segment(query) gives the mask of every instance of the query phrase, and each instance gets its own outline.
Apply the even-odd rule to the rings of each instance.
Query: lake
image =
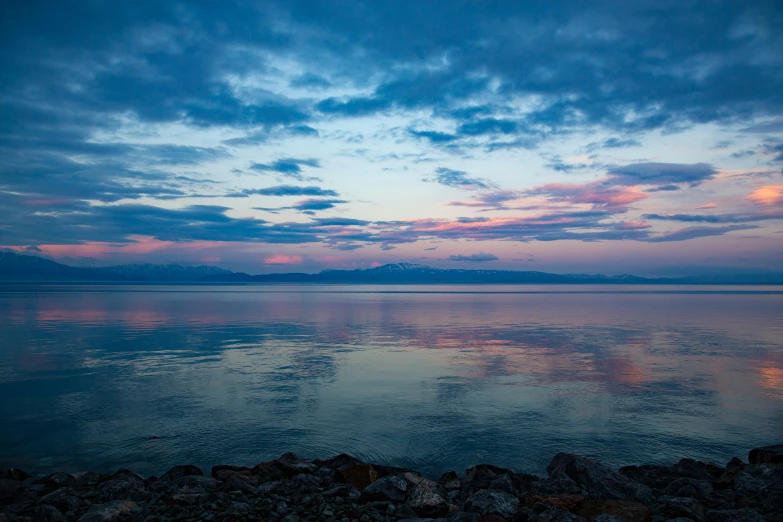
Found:
[[[252,465],[290,451],[314,459],[346,451],[366,460],[415,468],[430,476],[484,462],[540,474],[556,451],[568,451],[593,456],[612,466],[646,462],[669,463],[685,456],[723,463],[755,446],[783,442],[783,287],[545,286],[289,286],[1,285],[0,296],[0,466],[15,466],[31,471],[130,468],[142,474],[159,474],[175,464],[193,463],[206,469],[217,463]]]

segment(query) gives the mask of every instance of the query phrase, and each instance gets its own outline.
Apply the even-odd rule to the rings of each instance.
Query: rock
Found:
[[[423,479],[418,473],[412,472],[406,472],[402,474],[404,479],[408,482],[411,487],[414,487],[420,483]]]
[[[706,516],[707,522],[765,522],[765,519],[759,513],[752,509],[748,508],[743,509],[729,510],[717,510],[707,511]]]
[[[491,482],[488,489],[498,490],[505,491],[514,495],[515,491],[514,485],[511,478],[508,474],[503,474],[498,477]]]
[[[48,505],[43,505],[36,507],[34,519],[38,522],[67,522],[68,518],[54,506]]]
[[[292,478],[293,487],[300,492],[311,493],[319,490],[321,480],[317,477],[310,474],[303,473],[297,475]]]
[[[538,515],[535,520],[537,522],[586,522],[586,520],[582,517],[557,508],[554,508],[543,512]]]
[[[277,494],[285,493],[286,489],[282,481],[272,481],[261,484],[258,488],[257,491],[259,495],[267,496],[271,496]]]
[[[314,473],[319,467],[309,461],[302,459],[292,452],[287,452],[280,457],[277,461],[290,468],[298,474],[305,473]]]
[[[351,465],[355,465],[364,464],[364,462],[357,458],[347,454],[343,453],[327,459],[316,459],[313,463],[318,467],[325,467],[337,470],[338,469]]]
[[[50,490],[55,490],[64,487],[71,487],[76,485],[76,480],[72,475],[62,472],[57,472],[41,478],[35,481],[35,483],[40,484]]]
[[[252,475],[252,468],[246,466],[216,465],[211,468],[211,476],[217,480],[222,481],[227,481],[231,476],[239,475],[241,480],[248,481]]]
[[[674,497],[689,497],[704,500],[708,499],[712,493],[714,488],[711,483],[704,480],[700,480],[688,478],[679,478],[670,483],[663,491],[667,495]]]
[[[545,479],[536,480],[530,483],[527,489],[529,493],[542,496],[569,495],[580,494],[582,490],[580,486],[565,474],[558,474],[558,475]]]
[[[0,499],[8,498],[12,498],[22,487],[22,483],[20,481],[12,479],[0,478]]]
[[[408,483],[402,476],[387,476],[377,480],[365,488],[359,499],[359,503],[365,503],[373,501],[388,501],[398,503],[404,502],[408,488]]]
[[[239,491],[246,495],[254,496],[258,494],[258,489],[251,484],[242,479],[243,475],[236,474],[231,476],[227,480],[223,482],[219,489],[226,492]]]
[[[32,476],[20,469],[16,468],[5,468],[0,471],[0,479],[6,479],[18,481],[22,481],[26,480]]]
[[[450,471],[445,473],[439,478],[437,482],[443,487],[447,490],[456,490],[461,489],[461,482],[456,472]]]
[[[72,474],[76,481],[76,487],[80,489],[85,487],[94,486],[99,483],[111,479],[111,475],[90,471]]]
[[[561,474],[566,475],[579,485],[589,498],[596,499],[631,500],[648,505],[655,501],[650,488],[614,471],[594,460],[567,453],[559,453],[552,460],[546,469],[552,477]]]
[[[480,464],[467,469],[466,468],[463,481],[463,487],[466,491],[471,492],[481,489],[487,489],[492,481],[501,475],[511,473],[509,470],[486,464]]]
[[[173,481],[179,478],[189,476],[203,476],[201,469],[193,465],[177,465],[170,469],[162,476],[158,480],[158,482],[163,481]]]
[[[338,469],[338,480],[346,483],[350,483],[360,491],[364,491],[367,487],[379,479],[379,476],[375,469],[372,465],[364,464],[352,464]]]
[[[117,520],[123,515],[134,513],[140,511],[140,507],[132,501],[113,501],[108,503],[92,505],[88,511],[77,520],[80,522],[109,522]]]
[[[691,459],[681,459],[678,463],[672,466],[647,465],[639,466],[627,466],[619,469],[620,474],[654,489],[664,490],[672,482],[680,478],[687,478],[712,482],[724,473],[723,469],[713,464],[701,462]]]
[[[519,508],[519,500],[512,495],[504,491],[490,490],[480,490],[468,498],[465,503],[465,507],[466,511],[478,513],[482,515],[497,515],[513,521]]]
[[[338,496],[344,498],[357,498],[360,496],[361,492],[356,488],[352,485],[348,484],[341,484],[323,492],[322,495],[327,498],[336,497]]]
[[[411,493],[407,501],[407,505],[415,512],[422,517],[428,517],[437,518],[449,512],[449,504],[446,493],[441,486],[434,482],[423,478],[415,487]]]
[[[666,496],[658,497],[658,503],[662,505],[662,513],[666,516],[672,518],[676,518],[680,517],[687,518],[692,520],[701,521],[705,520],[705,510],[703,505],[697,500],[693,498]]]
[[[783,463],[783,444],[763,447],[753,449],[749,452],[748,459],[749,463],[754,464],[760,464],[769,463],[773,464],[778,463]]]
[[[466,512],[460,511],[456,511],[449,514],[446,518],[446,522],[479,522],[482,516],[477,513]]]
[[[68,511],[75,511],[81,505],[82,501],[75,490],[69,487],[64,487],[44,496],[40,499],[40,503],[50,505],[55,507],[60,511],[64,513]]]
[[[412,473],[419,474],[413,470],[405,468],[395,466],[391,466],[379,464],[372,465],[378,474],[379,478],[382,478],[386,476],[397,475],[403,475],[406,473]]]
[[[106,481],[100,483],[94,488],[101,500],[106,501],[123,500],[144,501],[151,497],[151,493],[145,490],[145,485],[143,481],[133,476],[124,474],[118,474]]]
[[[602,514],[592,519],[593,522],[628,522],[626,518],[620,516],[607,514]]]

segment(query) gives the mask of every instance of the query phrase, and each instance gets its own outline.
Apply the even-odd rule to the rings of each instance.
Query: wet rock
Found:
[[[416,472],[406,472],[402,474],[402,475],[405,480],[409,483],[409,487],[413,488],[421,482],[424,478]]]
[[[509,493],[514,494],[515,492],[515,488],[511,478],[508,474],[503,474],[498,477],[491,482],[489,486],[489,489],[505,491]]]
[[[82,502],[81,498],[77,494],[75,490],[69,487],[64,487],[44,496],[40,500],[40,504],[47,504],[55,507],[60,511],[64,513],[70,511],[74,511],[78,509]]]
[[[109,522],[117,520],[123,515],[134,513],[142,510],[138,505],[130,501],[113,501],[108,503],[92,505],[87,512],[78,519],[79,522]]]
[[[100,499],[104,501],[124,500],[143,501],[147,499],[151,496],[150,492],[146,491],[144,481],[135,476],[129,474],[119,473],[109,479],[98,484],[95,489]]]
[[[360,491],[364,491],[369,486],[378,480],[379,476],[375,469],[372,465],[364,464],[353,464],[342,467],[338,471],[338,481],[351,484]]]
[[[365,464],[364,462],[357,458],[345,453],[340,453],[342,454],[326,459],[316,459],[313,463],[320,468],[321,467],[325,467],[337,470],[338,469],[348,466],[353,465]]]
[[[172,481],[181,477],[194,476],[203,476],[202,470],[196,466],[192,465],[177,465],[170,469],[162,476],[158,480],[158,482],[163,481]]]
[[[753,449],[749,452],[748,459],[749,463],[754,464],[761,464],[768,463],[772,464],[779,463],[783,463],[783,444],[763,447]]]
[[[359,503],[365,503],[373,501],[388,501],[398,503],[404,502],[408,488],[408,483],[402,476],[387,476],[377,480],[365,488],[359,499]]]
[[[111,475],[90,471],[72,474],[76,481],[76,487],[80,489],[87,487],[92,487],[111,478]]]
[[[299,474],[293,477],[292,484],[295,489],[300,492],[307,492],[311,493],[319,490],[321,480],[317,477],[313,475],[302,473],[304,474]]]
[[[543,496],[570,495],[579,494],[582,490],[580,486],[565,474],[560,474],[546,479],[536,480],[530,483],[527,489],[531,494]]]
[[[465,505],[466,511],[478,513],[482,515],[497,515],[513,521],[519,508],[519,500],[514,496],[504,491],[490,490],[480,490],[472,495],[466,500]]]
[[[217,480],[222,481],[227,481],[233,476],[238,475],[241,480],[248,482],[252,475],[252,468],[246,466],[216,465],[211,468],[211,476]]]
[[[401,467],[378,464],[374,464],[373,466],[378,474],[379,478],[382,478],[386,476],[397,475],[403,475],[409,473],[418,474],[416,471]]]
[[[0,478],[0,500],[13,497],[22,487],[22,483],[17,480],[2,478]]]
[[[26,480],[32,476],[20,469],[16,468],[5,468],[0,471],[0,479],[8,479],[18,481],[22,481]]]
[[[221,485],[219,489],[226,492],[239,491],[246,495],[256,496],[259,490],[251,484],[241,479],[242,475],[233,475]]]
[[[607,514],[602,514],[592,519],[593,522],[628,522],[626,518],[620,516]]]
[[[710,497],[714,489],[711,483],[704,480],[700,480],[688,478],[679,478],[670,483],[663,491],[666,495],[674,497],[689,497],[701,500],[705,500]]]
[[[38,479],[34,482],[41,485],[50,490],[55,490],[64,487],[71,487],[76,485],[76,480],[72,475],[62,472],[56,472],[52,474]]]
[[[706,518],[707,522],[765,522],[765,519],[759,513],[752,509],[748,508],[743,509],[729,510],[714,510],[706,512]]]
[[[407,504],[414,512],[423,517],[428,517],[437,518],[448,513],[449,509],[449,504],[446,493],[441,486],[434,482],[423,478],[415,487],[408,498]]]
[[[662,505],[662,513],[669,518],[676,518],[680,517],[687,518],[692,520],[701,521],[705,520],[705,508],[699,501],[693,498],[667,496],[663,496],[658,499],[658,503]]]
[[[68,518],[54,506],[48,505],[43,505],[36,507],[34,520],[42,522],[67,522]]]
[[[538,514],[535,520],[537,522],[586,522],[586,520],[582,517],[557,508],[554,508]]]
[[[348,484],[341,484],[323,492],[322,491],[322,496],[329,498],[338,496],[344,498],[357,498],[360,496],[361,492],[356,488],[352,485]]]
[[[630,500],[646,504],[652,504],[654,499],[650,488],[614,471],[594,460],[576,455],[564,453],[559,453],[552,460],[546,469],[552,477],[562,474],[566,475],[579,485],[589,498],[596,499]]]
[[[447,490],[456,490],[461,489],[461,482],[456,472],[450,471],[441,475],[437,482],[443,487]]]
[[[464,478],[462,482],[464,487],[469,493],[480,489],[487,489],[493,480],[504,474],[511,474],[510,470],[487,464],[482,464],[471,467],[465,470]]]
[[[531,507],[538,505],[537,511],[542,511],[553,508],[558,508],[566,511],[570,511],[583,501],[584,497],[580,495],[565,495],[545,496],[531,495],[533,494],[527,496],[527,504]]]
[[[287,452],[281,456],[277,461],[288,467],[297,474],[306,473],[314,473],[319,467],[308,460],[302,459],[292,452]]]
[[[653,489],[663,490],[674,481],[681,478],[686,478],[711,482],[716,480],[726,471],[716,465],[702,462],[691,459],[681,459],[678,463],[672,466],[647,465],[637,466],[627,466],[619,469],[619,473],[635,481],[643,484]]]
[[[271,496],[276,494],[280,494],[286,492],[286,488],[282,481],[272,481],[264,483],[259,486],[257,491],[259,495],[267,496]]]
[[[460,511],[456,511],[448,514],[446,518],[446,522],[479,522],[481,518],[480,514],[476,513]]]

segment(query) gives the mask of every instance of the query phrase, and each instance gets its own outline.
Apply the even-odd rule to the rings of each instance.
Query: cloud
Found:
[[[302,166],[317,168],[321,167],[320,162],[315,159],[282,158],[270,163],[252,163],[249,168],[256,171],[265,171],[274,172],[283,176],[302,181],[308,179],[317,179],[315,178],[307,178],[302,175]]]
[[[466,172],[444,168],[437,168],[435,175],[431,178],[423,181],[431,181],[445,186],[469,190],[474,190],[491,188],[496,187],[492,182],[482,178],[470,177]]]
[[[231,197],[244,197],[252,195],[257,195],[281,197],[288,196],[330,196],[335,197],[339,195],[336,191],[329,189],[325,189],[314,186],[305,186],[305,187],[289,185],[279,185],[277,186],[269,187],[258,189],[246,189],[230,194]]]
[[[642,216],[645,219],[654,220],[684,222],[716,223],[736,223],[753,222],[769,220],[783,220],[783,212],[775,212],[771,213],[740,213],[718,214],[646,214]]]
[[[263,263],[267,265],[290,265],[301,264],[303,260],[302,256],[292,255],[276,254],[271,256],[264,258]]]
[[[617,207],[623,209],[629,205],[649,197],[636,187],[626,186],[608,186],[601,181],[584,184],[573,184],[551,183],[526,191],[527,196],[545,196],[551,201],[584,204],[591,204],[597,207]]]
[[[686,184],[690,186],[696,186],[704,181],[712,179],[717,172],[711,165],[703,163],[691,164],[663,163],[638,163],[610,168],[608,173],[613,184],[633,186],[640,185],[655,185]]]
[[[762,186],[746,197],[748,199],[759,205],[766,206],[773,206],[783,204],[783,185],[770,185],[768,186]]]
[[[706,237],[723,235],[733,231],[754,229],[759,227],[752,225],[732,225],[724,227],[692,227],[686,228],[658,236],[643,239],[643,241],[652,243],[663,242],[670,242],[683,241]]]
[[[450,255],[447,259],[451,261],[481,262],[494,261],[500,259],[493,254],[480,252],[480,253],[468,255]]]
[[[296,202],[294,206],[297,210],[306,211],[319,211],[333,208],[338,204],[347,203],[347,201],[338,199],[327,199],[309,198]]]

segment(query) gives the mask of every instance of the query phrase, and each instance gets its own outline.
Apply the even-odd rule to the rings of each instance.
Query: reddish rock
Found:
[[[363,491],[368,486],[379,479],[379,475],[373,466],[368,464],[354,464],[341,468],[338,472],[338,477],[341,482],[350,483],[360,491]]]
[[[651,514],[649,509],[643,504],[637,502],[622,500],[582,500],[570,511],[589,520],[603,514],[623,517],[630,522],[649,522]]]

